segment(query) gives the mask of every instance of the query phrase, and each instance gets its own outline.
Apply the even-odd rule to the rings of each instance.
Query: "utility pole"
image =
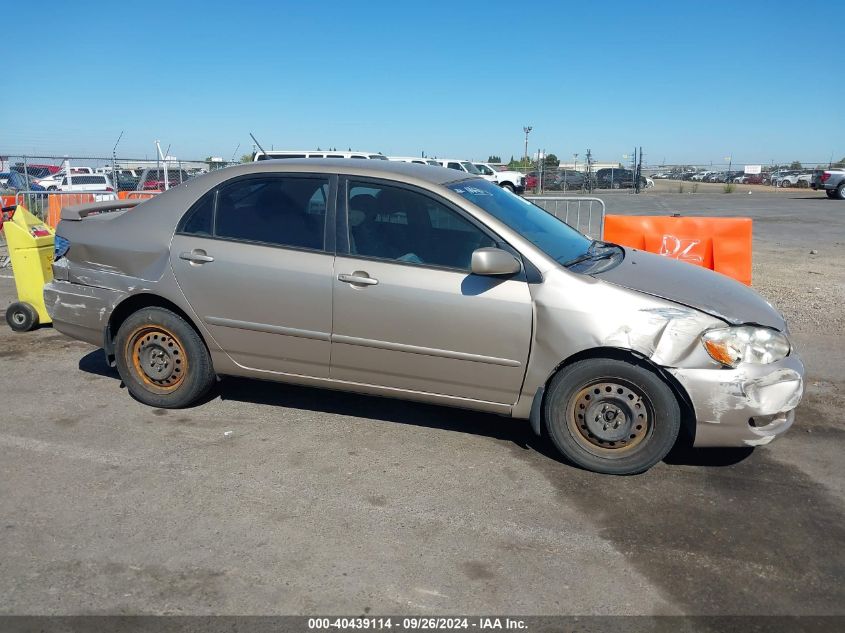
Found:
[[[524,160],[528,160],[528,136],[534,127],[530,126],[523,126],[523,130],[525,134],[524,149]]]

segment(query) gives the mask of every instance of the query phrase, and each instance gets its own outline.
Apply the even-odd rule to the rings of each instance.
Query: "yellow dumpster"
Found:
[[[19,301],[10,305],[6,312],[7,323],[14,331],[28,331],[38,326],[52,322],[47,312],[43,297],[43,285],[52,280],[52,264],[54,256],[54,231],[37,217],[21,206],[17,206],[11,221],[6,221],[3,225]]]

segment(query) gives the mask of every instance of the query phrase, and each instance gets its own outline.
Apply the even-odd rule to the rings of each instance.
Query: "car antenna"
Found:
[[[252,133],[250,131],[250,136],[261,151],[265,158],[267,157],[267,153]]]

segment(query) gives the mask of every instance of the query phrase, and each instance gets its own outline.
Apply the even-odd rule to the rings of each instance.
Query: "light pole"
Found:
[[[523,126],[523,130],[525,134],[525,143],[524,158],[527,162],[528,156],[528,136],[534,127],[530,126]]]
[[[577,171],[577,158],[579,154],[577,153],[573,153],[573,171]]]

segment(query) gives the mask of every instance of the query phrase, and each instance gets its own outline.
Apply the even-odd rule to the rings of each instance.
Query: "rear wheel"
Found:
[[[837,197],[837,192],[834,190],[825,190],[827,197],[832,198],[832,199]]]
[[[119,329],[115,341],[117,367],[120,375],[133,397],[145,404],[161,408],[181,408],[193,404],[205,395],[214,384],[215,376],[207,348],[195,330],[177,314],[164,308],[152,307],[139,310],[126,319]]]
[[[509,183],[504,183],[502,186],[502,188],[507,190],[513,193],[515,190],[513,185]]]
[[[845,200],[845,183],[839,185],[837,189],[835,191],[835,197],[841,200]]]
[[[676,441],[680,427],[680,408],[672,391],[662,379],[643,365],[611,359],[588,359],[563,368],[551,381],[544,405],[545,423],[551,439],[559,451],[574,464],[599,473],[626,475],[643,472],[664,458]]]
[[[6,320],[11,329],[18,332],[23,332],[31,330],[38,326],[39,320],[38,313],[32,305],[24,302],[17,302],[10,304],[6,311]]]

